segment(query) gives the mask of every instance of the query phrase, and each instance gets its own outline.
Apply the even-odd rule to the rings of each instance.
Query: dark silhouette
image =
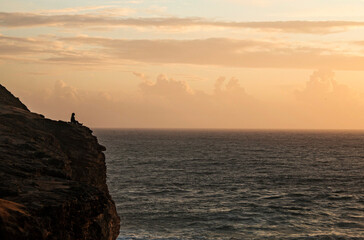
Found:
[[[75,113],[72,113],[71,118],[71,123],[79,125],[83,125],[82,124],[78,122],[75,118]]]

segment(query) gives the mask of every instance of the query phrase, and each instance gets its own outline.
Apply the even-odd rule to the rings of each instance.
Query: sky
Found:
[[[0,0],[0,83],[17,96],[32,111],[40,113],[51,119],[69,121],[72,112],[76,113],[77,120],[92,128],[219,128],[242,129],[364,129],[364,0],[180,0],[102,0],[11,0]]]

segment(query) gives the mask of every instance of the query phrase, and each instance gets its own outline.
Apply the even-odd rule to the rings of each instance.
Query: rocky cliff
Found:
[[[103,152],[105,148],[98,143],[91,130],[86,127],[64,122],[47,119],[40,115],[29,111],[26,106],[0,85],[0,239],[30,239],[91,240],[116,239],[119,231],[119,220],[114,203],[110,197],[106,183],[106,173],[105,158]]]

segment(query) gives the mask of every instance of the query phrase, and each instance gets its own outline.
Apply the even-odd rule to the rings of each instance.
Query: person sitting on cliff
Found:
[[[71,118],[71,123],[79,125],[83,125],[82,124],[78,122],[75,118],[75,113],[72,113]]]

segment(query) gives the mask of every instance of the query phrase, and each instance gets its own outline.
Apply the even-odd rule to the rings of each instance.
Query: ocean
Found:
[[[106,146],[107,179],[110,192],[116,204],[118,213],[122,219],[119,240],[170,240],[195,239],[199,240],[226,239],[364,239],[364,132],[346,131],[281,131],[215,130],[178,130],[98,129],[93,131],[102,145]]]

